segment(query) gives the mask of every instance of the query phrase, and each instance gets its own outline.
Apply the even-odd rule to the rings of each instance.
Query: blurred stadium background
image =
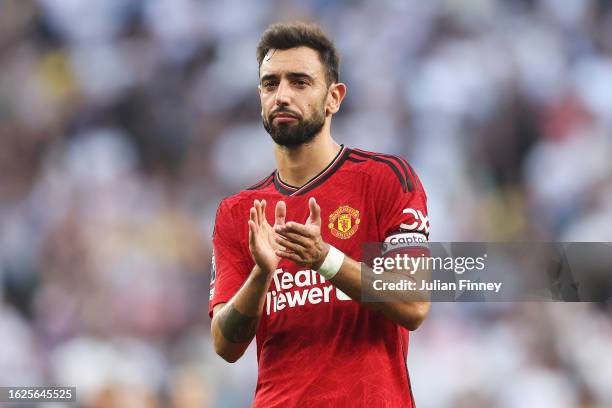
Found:
[[[347,98],[334,122],[333,135],[347,145],[404,155],[416,169],[427,189],[433,241],[468,240],[612,241],[612,6],[610,1],[580,0],[287,1],[107,0],[1,0],[0,15],[0,385],[76,384],[81,407],[246,407],[251,402],[256,376],[255,350],[234,365],[225,364],[211,349],[207,308],[212,222],[219,199],[257,181],[274,168],[269,138],[260,124],[255,47],[260,34],[270,21],[302,19],[318,22],[334,38],[342,56],[341,79],[350,86]],[[519,304],[436,304],[425,324],[412,337],[409,363],[418,407],[612,407],[612,309],[609,304]]]

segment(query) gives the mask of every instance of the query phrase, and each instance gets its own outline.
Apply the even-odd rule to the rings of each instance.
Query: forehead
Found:
[[[281,75],[293,72],[303,72],[315,78],[323,76],[324,71],[323,66],[319,58],[319,54],[316,50],[306,47],[298,47],[284,50],[274,49],[270,50],[264,58],[260,67],[260,77],[267,75]]]

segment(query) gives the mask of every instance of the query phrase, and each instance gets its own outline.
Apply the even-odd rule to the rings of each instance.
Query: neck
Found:
[[[288,147],[276,145],[274,151],[279,177],[286,183],[293,186],[299,187],[303,185],[318,174],[331,162],[338,153],[340,149],[340,145],[333,140],[330,133],[328,124],[326,123],[320,133],[315,136],[310,143],[292,147]]]

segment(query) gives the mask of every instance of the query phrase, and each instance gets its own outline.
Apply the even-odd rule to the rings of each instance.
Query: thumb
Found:
[[[275,227],[276,225],[280,226],[284,226],[285,222],[286,214],[286,205],[284,201],[280,201],[276,204],[275,213]]]
[[[249,246],[251,250],[256,247],[256,243],[257,227],[254,221],[249,219],[248,223],[249,229]]]
[[[321,225],[321,211],[320,207],[317,203],[315,198],[311,197],[309,200],[310,215],[310,219],[313,224]]]

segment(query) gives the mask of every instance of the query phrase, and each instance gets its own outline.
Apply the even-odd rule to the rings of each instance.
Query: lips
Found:
[[[274,115],[273,118],[277,123],[286,123],[290,122],[295,121],[299,118],[291,114],[285,112],[281,112]]]
[[[278,113],[273,116],[273,119],[297,119],[297,117],[291,114],[287,113]]]

